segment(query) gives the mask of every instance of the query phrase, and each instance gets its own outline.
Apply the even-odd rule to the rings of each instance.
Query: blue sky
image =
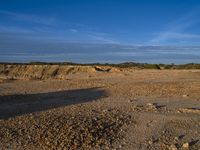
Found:
[[[65,0],[27,0],[1,0],[0,9],[0,39],[6,43],[11,44],[10,41],[16,41],[12,44],[17,44],[17,41],[35,42],[39,41],[50,42],[73,42],[96,43],[111,43],[137,45],[199,45],[200,41],[200,1],[194,0],[140,0],[136,1],[132,0]]]
[[[150,62],[155,63],[163,61],[167,63],[179,63],[200,62],[200,1],[196,0],[105,0],[0,0],[0,61],[17,61],[21,62],[28,61],[64,61],[87,62],[112,62],[133,61]],[[159,47],[149,47],[151,46],[161,46]]]

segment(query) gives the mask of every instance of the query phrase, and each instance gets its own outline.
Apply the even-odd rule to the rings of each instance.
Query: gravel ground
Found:
[[[184,149],[196,150],[200,150],[200,71],[196,70],[135,70],[126,72],[112,73],[78,73],[71,75],[65,80],[8,80],[1,79],[0,88],[0,149],[82,149],[109,149],[158,150],[162,149],[171,150],[186,150]]]

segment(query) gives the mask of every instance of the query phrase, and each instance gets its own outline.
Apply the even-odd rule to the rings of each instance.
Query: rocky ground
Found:
[[[128,71],[108,72],[78,72],[66,75],[66,79],[53,79],[49,78],[41,80],[36,79],[32,80],[26,78],[15,80],[8,78],[2,77],[0,81],[0,149],[84,149],[113,149],[154,150],[166,149],[167,150],[200,150],[200,71],[196,70],[126,70]]]

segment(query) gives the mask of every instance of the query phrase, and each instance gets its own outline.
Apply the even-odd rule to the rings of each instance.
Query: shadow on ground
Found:
[[[54,108],[56,108],[73,104],[76,104],[88,102],[96,100],[100,98],[106,97],[107,93],[106,95],[106,91],[98,88],[88,88],[86,89],[79,89],[63,91],[44,93],[34,94],[18,95],[0,96],[0,119],[6,119],[20,115],[27,114],[35,112],[42,111]]]

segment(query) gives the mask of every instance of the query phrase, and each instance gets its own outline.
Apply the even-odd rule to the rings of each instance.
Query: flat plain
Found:
[[[61,78],[55,78],[51,77],[44,79],[27,79],[26,77],[14,79],[8,78],[8,74],[1,77],[0,88],[0,149],[108,149],[159,150],[163,149],[170,150],[183,149],[200,150],[200,70],[170,70],[136,69],[107,71],[103,71],[98,69],[94,71],[78,71],[71,73]]]

